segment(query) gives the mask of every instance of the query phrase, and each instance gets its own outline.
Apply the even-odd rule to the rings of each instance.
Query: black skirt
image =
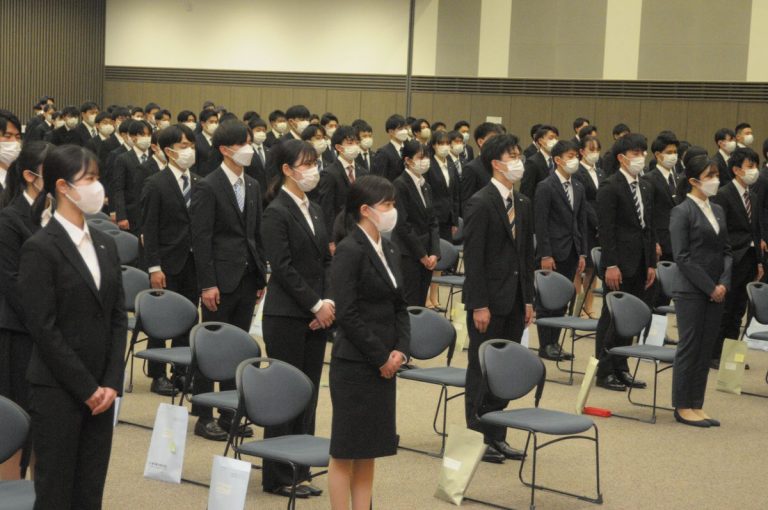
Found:
[[[382,378],[378,369],[367,363],[333,358],[330,370],[330,389],[333,411],[330,451],[331,457],[339,459],[364,459],[395,455],[397,451],[396,418],[396,377],[389,379]]]

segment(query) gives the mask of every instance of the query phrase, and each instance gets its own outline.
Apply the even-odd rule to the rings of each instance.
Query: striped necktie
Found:
[[[191,202],[191,188],[189,184],[189,176],[185,174],[181,176],[182,182],[182,193],[185,204],[188,209]]]
[[[748,189],[743,194],[744,203],[748,218],[751,223],[752,217],[752,209],[751,202]]]
[[[638,189],[638,181],[636,180],[630,184],[632,195],[633,193],[635,210],[638,218],[643,229],[645,228],[645,223],[644,221],[640,204],[640,199]]]
[[[563,184],[566,196],[570,206],[573,210],[573,203],[570,191],[570,181],[564,181]]]
[[[506,201],[506,210],[508,218],[511,228],[513,238],[516,238],[515,213],[514,203],[511,192]]]
[[[244,198],[243,182],[242,178],[238,178],[235,183],[233,187],[238,207],[241,213],[244,211],[245,197]]]

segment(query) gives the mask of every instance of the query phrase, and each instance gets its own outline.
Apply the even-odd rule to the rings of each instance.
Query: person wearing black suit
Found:
[[[301,132],[300,140],[309,142],[314,147],[317,154],[317,161],[318,169],[321,175],[327,170],[327,165],[323,158],[323,154],[327,151],[328,145],[325,128],[318,124],[310,124]],[[317,202],[319,201],[319,190],[316,189],[309,193],[310,200]],[[275,163],[271,161],[269,170],[272,175],[279,175],[279,169],[277,169]],[[289,141],[294,138],[288,136],[284,141]]]
[[[93,138],[98,136],[98,131],[96,127],[96,118],[99,113],[99,106],[93,102],[86,102],[81,105],[80,112],[81,121],[75,129],[75,130],[80,138],[80,142],[78,145],[85,147],[88,142]]]
[[[212,141],[214,135],[219,126],[219,121],[218,116],[214,110],[203,110],[200,114],[200,121],[201,131],[196,134],[195,146],[196,148],[196,163],[194,169],[199,176],[205,177],[219,167],[222,159],[214,149]]]
[[[39,102],[33,106],[33,116],[26,122],[25,126],[24,141],[28,141],[28,135],[38,127],[44,120],[43,104]]]
[[[607,177],[611,176],[619,170],[620,166],[612,150],[608,150],[603,156],[599,165]],[[631,133],[630,127],[623,123],[619,123],[613,127],[612,132],[614,143],[623,137]]]
[[[169,162],[163,169],[147,177],[142,188],[141,201],[141,219],[144,253],[152,288],[167,289],[182,295],[197,305],[199,300],[194,259],[191,249],[191,223],[189,209],[192,193],[200,178],[189,170],[194,164],[194,133],[186,126],[180,124],[164,129],[158,136],[158,143]],[[165,364],[149,362],[148,375],[152,378],[151,391],[163,395],[173,395],[176,390],[166,375]],[[172,347],[189,346],[188,334],[172,339]],[[165,347],[165,339],[149,338],[148,348]]]
[[[531,126],[530,130],[530,134],[531,142],[523,151],[524,159],[528,159],[539,151],[539,148],[536,143],[535,138],[536,133],[542,125],[538,123]]]
[[[262,200],[258,182],[243,172],[253,157],[253,148],[247,144],[248,127],[238,121],[228,121],[219,126],[213,138],[213,146],[223,159],[222,165],[198,183],[192,194],[190,209],[193,254],[202,304],[202,321],[218,321],[228,323],[249,332],[256,305],[263,294],[266,283],[266,271],[261,233]],[[200,414],[200,419],[209,434],[219,435],[209,412]],[[222,430],[228,430],[233,416],[229,413],[221,413],[218,425]],[[220,389],[234,389],[234,380],[220,383]],[[205,391],[201,382],[201,391]]]
[[[759,176],[758,181],[754,187],[758,196],[759,221],[761,230],[761,250],[764,254],[768,249],[768,138],[763,143],[761,155],[764,159],[764,163],[759,172]],[[765,274],[763,280],[767,280]]]
[[[454,126],[454,131],[458,131],[462,137],[462,142],[464,145],[464,149],[460,155],[461,159],[465,161],[472,161],[475,157],[473,149],[469,144],[470,138],[470,125],[466,120],[461,120],[456,122]]]
[[[400,264],[404,279],[403,294],[408,306],[425,306],[433,270],[440,256],[440,242],[438,221],[435,211],[432,191],[424,176],[430,168],[430,160],[427,154],[427,148],[417,141],[411,140],[403,144],[403,157],[405,170],[394,182],[398,220],[392,235],[392,241],[398,248],[402,257]]]
[[[108,139],[101,148],[104,161],[104,165],[100,167],[100,182],[102,182],[105,189],[106,200],[104,211],[111,214],[114,220],[114,184],[113,180],[115,172],[114,170],[116,160],[122,155],[131,151],[133,146],[133,143],[128,132],[132,123],[137,121],[130,119],[121,123],[118,129],[117,137],[118,145],[113,149],[107,153],[108,148],[107,144],[113,145]]]
[[[644,168],[644,153],[648,149],[644,135],[633,133],[618,139],[612,148],[612,152],[620,165],[620,169],[601,184],[597,194],[598,215],[600,219],[599,234],[602,250],[601,264],[605,274],[604,281],[609,290],[626,292],[642,299],[655,280],[656,254],[655,249],[656,241],[653,226],[653,201],[652,190],[648,183],[638,178]],[[644,382],[633,379],[629,371],[626,357],[609,355],[610,348],[631,344],[632,339],[617,336],[610,326],[611,322],[605,299],[598,324],[596,339],[596,356],[599,360],[597,372],[597,386],[616,391],[625,391],[627,386],[642,388],[646,386]]]
[[[578,146],[570,141],[559,141],[553,148],[551,154],[556,166],[555,173],[541,181],[536,190],[535,207],[535,228],[537,244],[536,255],[542,270],[555,271],[563,275],[571,281],[585,269],[588,248],[586,195],[583,185],[572,176],[579,170]],[[572,359],[572,354],[563,351],[559,346],[560,328],[537,326],[539,341],[539,356],[545,359],[558,361]],[[567,313],[567,308],[556,310],[547,310],[537,301],[536,311],[537,317],[549,317],[562,316]]]
[[[477,417],[488,412],[504,409],[508,402],[489,394],[483,387],[479,358],[479,347],[485,340],[499,338],[520,342],[524,328],[530,325],[534,316],[534,249],[533,245],[534,223],[531,201],[523,195],[513,191],[514,184],[521,179],[524,171],[517,137],[509,134],[500,134],[485,142],[481,156],[488,172],[494,174],[491,182],[473,196],[465,207],[464,242],[465,282],[462,299],[467,312],[467,328],[469,339],[465,400],[465,414],[468,427],[483,433],[487,448],[483,461],[502,463],[505,458],[522,459],[523,453],[510,447],[505,440],[506,428],[482,424]]]
[[[372,166],[372,173],[386,178],[392,182],[403,172],[402,147],[403,143],[408,140],[408,133],[405,119],[399,115],[392,115],[387,120],[385,124],[385,129],[389,137],[389,141],[377,150],[373,159]]]
[[[103,189],[98,181],[97,158],[81,147],[66,146],[53,148],[43,162],[43,190],[33,204],[32,221],[40,221],[48,193],[56,197],[56,212],[48,224],[25,243],[21,252],[18,280],[25,323],[34,342],[27,378],[30,383],[32,438],[36,457],[35,474],[35,509],[100,509],[110,455],[113,430],[113,402],[122,389],[127,328],[120,264],[113,237],[88,227],[84,215],[99,212],[103,202]]]
[[[571,140],[577,147],[580,146],[581,140],[581,130],[586,127],[590,125],[590,121],[588,119],[581,117],[577,117],[573,122],[572,127],[573,125],[574,136]]]
[[[85,143],[84,147],[88,149],[95,154],[100,157],[101,153],[101,145],[115,132],[114,123],[110,114],[106,112],[100,112],[96,117],[95,122],[96,126],[97,136],[91,138]],[[99,159],[100,165],[101,163],[101,159]]]
[[[425,177],[431,188],[435,212],[438,220],[440,238],[444,239],[450,242],[459,225],[460,195],[460,186],[459,177],[453,161],[450,157],[451,145],[451,140],[448,132],[442,131],[437,131],[432,135],[431,146],[433,156],[430,159],[430,168]]]
[[[67,106],[61,112],[61,117],[64,121],[64,125],[51,131],[46,135],[45,140],[56,145],[63,145],[67,144],[83,146],[86,140],[82,139],[80,133],[77,129],[80,118],[80,113],[77,107],[71,106]]]
[[[313,384],[313,397],[304,412],[289,423],[265,428],[264,437],[269,438],[292,434],[314,434],[316,409],[328,329],[334,321],[335,305],[330,299],[329,271],[331,260],[328,235],[320,208],[308,199],[306,193],[317,185],[320,176],[316,165],[317,155],[310,143],[299,141],[287,141],[275,147],[276,164],[282,171],[283,178],[278,180],[269,192],[276,194],[265,210],[261,229],[263,238],[269,240],[265,245],[266,256],[272,270],[265,299],[263,315],[263,336],[268,356],[291,364],[306,374]],[[265,461],[262,479],[263,490],[289,497],[293,478],[291,467],[285,464]],[[304,484],[298,488],[298,495],[320,495],[320,490]],[[303,467],[299,470],[298,481],[308,480],[309,468]]]
[[[0,150],[0,195],[5,190],[7,172],[21,152],[22,128],[20,121],[14,114],[6,110],[0,110],[0,140],[3,144]]]
[[[357,129],[357,135],[360,140],[360,146],[361,150],[356,160],[356,166],[364,169],[369,173],[371,173],[375,151],[372,150],[374,140],[373,137],[373,129],[368,123],[361,119],[357,119],[352,125]]]
[[[248,124],[251,134],[251,143],[254,149],[254,155],[251,165],[245,168],[246,174],[257,180],[263,193],[266,193],[274,176],[267,174],[267,166],[269,155],[269,150],[265,148],[266,132],[267,126],[265,121],[260,118],[252,118]]]
[[[330,373],[330,389],[333,412],[330,443],[329,481],[331,508],[337,510],[349,508],[350,499],[355,502],[355,508],[369,508],[372,492],[375,458],[396,455],[398,442],[396,430],[396,372],[409,359],[410,319],[402,292],[404,280],[399,268],[400,255],[396,246],[381,235],[394,227],[398,214],[394,206],[395,195],[393,184],[379,176],[368,175],[360,177],[351,187],[346,207],[345,236],[339,243],[331,265],[331,279],[336,306],[337,332],[333,345]]]
[[[149,154],[151,155],[146,162],[141,165],[141,169],[145,180],[149,177],[159,172],[168,165],[166,156],[159,146],[158,142],[158,138],[161,128],[152,132]]]
[[[268,118],[270,125],[269,130],[266,134],[266,140],[263,142],[266,149],[270,149],[277,143],[282,135],[288,130],[287,120],[283,111],[279,110],[275,110],[270,113]]]
[[[473,195],[486,186],[490,182],[492,175],[486,167],[481,159],[483,145],[495,136],[503,132],[501,128],[498,124],[488,122],[484,122],[477,126],[474,133],[474,137],[480,151],[480,155],[463,165],[460,180],[461,187],[460,198],[462,204],[466,204]]]
[[[540,150],[525,160],[525,173],[520,185],[520,192],[535,202],[536,187],[539,183],[555,172],[556,165],[551,154],[552,149],[558,141],[559,134],[558,130],[554,126],[542,125],[536,133],[535,138],[536,143]]]
[[[737,147],[736,145],[735,132],[729,128],[721,128],[714,135],[715,142],[718,148],[718,153],[713,157],[718,166],[719,173],[720,187],[724,186],[734,179],[734,175],[729,165],[728,161],[734,151]]]
[[[132,143],[132,149],[115,159],[112,175],[112,208],[116,215],[116,223],[122,230],[126,230],[137,236],[141,235],[140,221],[141,217],[140,204],[141,193],[146,175],[143,166],[150,158],[151,154],[149,150],[151,143],[151,126],[145,121],[134,121],[130,124],[128,134]]]
[[[293,105],[286,110],[285,116],[287,120],[288,129],[279,140],[282,141],[295,139],[296,140],[303,140],[302,136],[304,132],[310,125],[310,113],[307,107],[303,105]],[[317,125],[322,128],[323,136],[325,136],[325,129],[324,127]],[[325,151],[321,151],[320,154]]]
[[[747,294],[746,287],[749,282],[762,280],[764,272],[759,219],[757,194],[748,188],[757,182],[759,171],[759,156],[751,148],[737,148],[730,156],[728,164],[734,179],[719,190],[711,200],[723,209],[727,226],[727,231],[732,253],[731,289],[725,296],[722,319],[717,340],[712,347],[712,365],[718,367],[723,345],[726,338],[739,339],[742,319],[747,309]]]
[[[723,302],[733,287],[731,283],[732,256],[725,210],[709,199],[718,191],[718,167],[702,149],[699,155],[686,160],[685,177],[681,191],[688,190],[687,197],[671,211],[670,232],[674,260],[678,269],[674,285],[674,299],[679,337],[673,368],[672,385],[672,403],[675,409],[674,416],[678,422],[688,425],[702,427],[720,426],[719,421],[710,418],[703,410],[712,347],[716,343],[724,308]]]
[[[44,140],[46,135],[52,130],[54,125],[53,116],[55,109],[52,105],[46,104],[42,106],[42,115],[34,125],[27,124],[25,131],[24,139],[25,143],[35,141],[40,141]]]

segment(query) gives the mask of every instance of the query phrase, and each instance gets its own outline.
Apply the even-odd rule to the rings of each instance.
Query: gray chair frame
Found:
[[[109,218],[96,217],[87,219],[87,223],[89,228],[93,228],[105,233],[110,232],[120,232],[120,228],[113,222]]]
[[[440,392],[432,424],[434,432],[441,437],[441,449],[436,453],[399,445],[400,449],[425,454],[435,457],[442,457],[445,451],[448,402],[456,398],[464,395],[464,391],[448,396],[448,387],[464,388],[466,379],[466,368],[450,367],[456,345],[456,331],[452,324],[445,317],[434,311],[423,307],[408,307],[411,329],[411,357],[418,360],[427,360],[435,358],[447,350],[446,366],[442,367],[420,368],[412,368],[399,371],[398,376],[402,379],[440,386]],[[438,431],[437,422],[441,409],[441,403],[443,415],[442,429]],[[460,386],[455,385],[457,376],[462,381]]]
[[[139,257],[139,241],[138,237],[128,232],[117,230],[118,231],[108,230],[103,232],[114,238],[117,248],[120,263],[124,265],[131,265],[135,264]]]
[[[455,295],[459,293],[463,287],[465,276],[453,274],[451,275],[443,275],[432,278],[431,283],[441,286],[449,286],[449,291],[448,298],[444,312],[444,316],[448,317],[452,308],[452,303]],[[458,247],[443,239],[440,240],[441,255],[441,259],[438,263],[444,260],[452,262],[441,266],[435,270],[445,271],[445,270],[456,267],[459,261],[460,255],[459,247]]]
[[[768,284],[761,282],[750,282],[747,286],[748,304],[749,302],[748,311],[747,323],[741,335],[742,341],[751,322],[754,318],[759,324],[765,325],[768,324]],[[740,394],[768,399],[768,395],[750,392],[746,392],[742,390]],[[752,337],[758,340],[768,340],[768,331],[762,333],[758,333]],[[768,385],[768,370],[765,377],[766,383]]]
[[[29,433],[31,422],[29,415],[17,404],[8,398],[0,396],[0,439],[0,463],[4,462],[11,458],[18,450],[22,448],[27,439]],[[11,481],[0,481],[0,500],[4,507],[16,510],[32,510],[35,502],[34,482],[25,480],[13,480]]]
[[[658,279],[663,295],[671,299],[674,294],[673,290],[674,286],[673,282],[677,268],[676,263],[669,261],[660,261],[657,263],[656,274],[656,278]],[[666,315],[667,314],[674,314],[675,312],[674,304],[673,303],[669,305],[654,308],[654,313]]]

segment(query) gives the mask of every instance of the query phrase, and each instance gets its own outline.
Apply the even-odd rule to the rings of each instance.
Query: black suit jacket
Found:
[[[329,140],[327,149],[323,152],[322,157],[323,162],[325,167],[328,167],[336,161],[338,157],[336,153],[335,149],[330,146],[330,142]]]
[[[147,174],[134,149],[116,157],[112,175],[112,207],[116,214],[117,221],[128,219],[132,233],[141,233],[140,223],[141,217],[140,204],[141,194],[145,178]],[[147,161],[151,160],[151,153],[147,151]]]
[[[205,177],[215,170],[221,163],[222,159],[220,155],[207,140],[202,132],[200,132],[195,134],[195,143],[196,157],[194,169],[195,172],[202,177]]]
[[[550,176],[550,170],[546,160],[540,151],[525,160],[525,168],[520,187],[520,192],[531,199],[535,201],[536,188],[540,182]]]
[[[473,148],[469,144],[465,144],[465,149],[463,153],[461,154],[461,158],[466,161],[470,161],[474,159],[474,152]]]
[[[404,164],[399,152],[390,141],[386,144],[377,150],[372,160],[373,169],[372,173],[386,178],[393,182],[397,177],[401,175],[404,170]]]
[[[79,145],[85,147],[87,143],[93,136],[90,130],[84,122],[80,122],[76,128],[72,131],[76,131],[80,138],[80,142]],[[95,136],[98,137],[98,135]]]
[[[440,242],[438,221],[435,213],[430,185],[425,180],[422,190],[426,204],[422,201],[415,183],[407,171],[402,173],[394,182],[397,212],[398,212],[397,223],[392,233],[392,241],[398,248],[402,255],[418,260],[425,256],[435,255],[440,258]]]
[[[502,196],[493,183],[489,183],[469,200],[465,208],[464,241],[465,282],[463,290],[463,300],[467,312],[488,307],[492,315],[507,315],[520,306],[517,300],[519,295],[525,304],[532,304],[534,299],[534,279],[533,212],[530,199],[519,193],[513,195],[515,211],[515,235],[514,239]]]
[[[425,177],[432,191],[433,204],[438,223],[442,225],[458,226],[460,212],[461,192],[461,185],[457,171],[451,158],[446,158],[449,177],[449,183],[446,183],[444,175],[434,155],[431,159],[431,166]]]
[[[734,179],[734,175],[731,168],[728,166],[727,162],[720,152],[719,149],[713,158],[717,164],[719,172],[720,187],[721,188],[730,182]]]
[[[526,159],[528,159],[539,151],[539,149],[533,142],[530,144],[524,149],[523,154]]]
[[[310,227],[299,207],[285,190],[281,190],[265,210],[261,229],[263,238],[269,240],[265,245],[265,252],[272,271],[269,281],[264,306],[264,315],[304,318],[309,322],[313,317],[311,310],[320,299],[330,298],[330,273],[331,255],[329,249],[329,238],[321,214],[320,207],[309,201],[309,211],[314,231]]]
[[[233,188],[223,169],[220,167],[205,178],[199,180],[193,192],[190,210],[192,231],[192,241],[199,286],[201,290],[218,287],[221,293],[232,293],[237,287],[245,275],[252,275],[256,278],[259,288],[263,288],[266,283],[263,245],[260,231],[262,218],[261,193],[257,181],[243,172],[245,191],[245,204],[244,213],[239,210]]]
[[[644,180],[651,186],[653,194],[653,224],[657,243],[661,246],[662,255],[661,260],[671,260],[672,254],[672,250],[669,227],[670,216],[672,208],[676,206],[676,197],[670,190],[668,181],[664,177],[658,167],[654,167],[652,170],[643,175],[642,179]],[[675,179],[675,190],[677,186],[677,182]]]
[[[338,160],[325,169],[321,174],[317,190],[317,200],[319,203],[325,228],[325,232],[329,234],[333,232],[333,225],[336,217],[345,206],[350,186],[349,180],[341,160]],[[359,178],[369,173],[357,164],[355,166],[355,177]]]
[[[272,130],[268,130],[270,131],[267,131],[266,138],[263,144],[265,148],[270,148],[277,143],[278,143],[279,139],[279,138],[275,136],[274,132]]]
[[[103,142],[100,136],[92,137],[84,144],[84,147],[94,153],[98,157],[100,153],[100,147]]]
[[[24,195],[18,195],[9,205],[0,211],[0,329],[21,332],[28,332],[24,323],[24,310],[21,300],[21,290],[18,284],[19,261],[22,245],[40,228],[32,222],[31,213],[31,208]]]
[[[263,150],[265,159],[263,163],[257,152],[254,153],[251,165],[250,165],[244,169],[246,174],[255,179],[259,184],[262,195],[266,194],[270,182],[272,178],[272,176],[268,174],[266,169],[269,158],[269,150],[263,146],[262,149]]]
[[[620,166],[617,160],[614,156],[611,150],[605,152],[600,161],[600,166],[603,171],[607,177],[611,176],[619,171]]]
[[[67,130],[66,126],[62,126],[52,130],[46,136],[46,140],[56,145],[62,145],[69,144],[82,146],[84,144],[79,133],[78,133],[77,129]]]
[[[467,163],[463,164],[462,172],[460,176],[460,198],[462,206],[462,218],[464,214],[464,206],[472,197],[476,193],[487,185],[491,181],[491,176],[485,168],[481,160],[480,156]]]
[[[355,160],[356,167],[364,168],[369,174],[371,172],[371,168],[373,164],[375,153],[372,149],[368,151],[368,157],[369,163],[367,163],[363,156],[362,151]]]
[[[105,192],[108,202],[108,210],[114,213],[114,169],[117,158],[131,150],[124,145],[119,145],[108,153],[105,159],[105,165],[100,168],[100,180],[105,188]],[[106,153],[106,148],[102,146],[102,153]]]
[[[597,244],[597,239],[599,222],[597,214],[597,194],[598,188],[606,177],[601,169],[596,166],[595,168],[598,178],[598,186],[596,186],[587,169],[584,165],[580,165],[578,172],[574,176],[577,180],[581,182],[585,190],[587,215],[588,233],[590,241],[590,245],[593,246]]]
[[[160,266],[166,275],[175,275],[181,272],[191,254],[192,240],[190,214],[175,176],[170,168],[166,168],[146,179],[143,188],[141,196],[142,228],[144,247],[144,255],[147,267]],[[191,193],[196,189],[199,176],[190,172]]]
[[[403,283],[399,267],[400,255],[395,246],[385,238],[381,239],[384,255],[398,285],[394,287],[383,263],[363,231],[355,225],[348,234],[338,245],[331,266],[331,280],[333,284],[333,295],[336,305],[336,319],[337,331],[332,350],[333,357],[349,360],[367,362],[377,369],[386,363],[391,352],[396,350],[410,356],[410,321],[402,291]]]
[[[650,185],[640,178],[639,187],[643,203],[643,216],[646,228],[642,227],[635,209],[634,200],[629,184],[622,171],[617,171],[602,183],[597,193],[598,215],[600,219],[599,233],[602,250],[601,264],[603,269],[617,265],[624,277],[633,277],[639,269],[646,273],[648,268],[656,268],[655,235],[653,228],[653,198]]]
[[[766,163],[760,170],[758,181],[753,185],[758,197],[758,211],[761,233],[761,239],[768,240],[768,163]]]
[[[114,239],[96,229],[89,229],[98,259],[101,276],[98,290],[89,270],[68,234],[54,217],[46,227],[34,234],[22,247],[18,284],[21,291],[21,302],[26,314],[26,325],[35,344],[26,377],[32,384],[62,388],[80,402],[85,402],[101,385],[122,392],[127,319],[124,304],[121,268]]]
[[[573,199],[573,209],[567,198],[564,188],[557,175],[551,175],[545,179],[538,185],[534,204],[535,210],[535,229],[537,244],[537,258],[552,257],[556,261],[566,260],[574,250],[578,256],[588,256],[587,220],[587,208],[585,191],[581,183],[572,176],[571,181],[570,192]]]
[[[150,154],[147,160],[142,166],[142,168],[144,175],[144,179],[145,179],[160,172],[164,167],[165,169],[166,163],[160,166],[153,156]]]
[[[752,207],[751,220],[748,216],[744,204],[733,180],[720,188],[717,194],[710,200],[721,206],[724,212],[727,226],[727,230],[732,252],[733,264],[739,264],[746,253],[751,250],[755,253],[757,263],[762,263],[762,255],[760,249],[760,230],[758,214],[755,208],[757,203],[757,195],[750,190],[749,194]]]
[[[26,141],[41,141],[45,139],[48,133],[52,131],[53,127],[43,120],[42,122],[37,123],[34,127],[27,126],[26,133],[24,139]]]

